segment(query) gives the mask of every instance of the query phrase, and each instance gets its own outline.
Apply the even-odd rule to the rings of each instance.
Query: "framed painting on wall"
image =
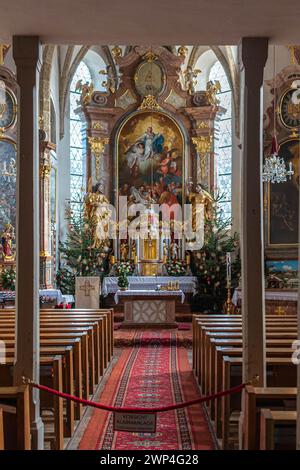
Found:
[[[292,162],[294,173],[291,179],[283,183],[268,184],[268,207],[267,230],[267,247],[273,249],[289,250],[295,247],[295,254],[298,244],[298,233],[299,189],[299,139],[290,138],[280,144],[279,156],[282,157],[287,165]]]

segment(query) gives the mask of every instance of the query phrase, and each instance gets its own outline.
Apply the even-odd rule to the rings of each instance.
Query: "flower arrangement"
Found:
[[[171,276],[182,276],[186,275],[187,269],[187,265],[185,261],[181,260],[168,260],[166,263],[165,267],[168,275]]]
[[[15,291],[16,279],[16,271],[13,269],[4,269],[1,274],[1,286],[3,290]]]
[[[125,271],[121,271],[118,278],[118,287],[123,290],[124,290],[128,287],[129,283],[127,276]]]
[[[121,261],[115,264],[115,273],[118,275],[122,273],[124,273],[128,276],[129,275],[133,275],[135,270],[135,265],[133,261],[131,260],[129,260],[125,261]]]

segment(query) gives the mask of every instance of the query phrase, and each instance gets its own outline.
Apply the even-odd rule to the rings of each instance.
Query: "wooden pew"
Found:
[[[3,424],[3,448],[6,450],[30,450],[31,446],[30,429],[29,393],[29,387],[24,385],[17,387],[0,387],[0,408],[2,412]]]
[[[290,442],[284,445],[280,444],[280,450],[296,450],[296,429],[297,411],[281,411],[266,409],[261,409],[260,432],[260,450],[275,450],[275,430],[279,427],[283,427],[285,432],[291,429],[291,427],[294,432],[294,437],[289,439]]]
[[[291,357],[282,357],[274,358],[266,357],[267,373],[267,386],[278,387],[282,386],[292,387],[296,386],[297,378],[297,369],[291,361]],[[223,449],[229,449],[229,443],[230,419],[233,411],[239,412],[241,409],[241,398],[240,394],[229,396],[221,398],[222,406],[222,435],[221,437]],[[243,364],[242,357],[234,357],[224,356],[223,359],[222,382],[222,389],[225,390],[242,383],[242,366]]]
[[[297,387],[255,387],[248,385],[245,389],[244,396],[242,436],[242,448],[245,450],[258,450],[260,445],[260,410],[265,407],[284,410],[288,408],[290,410],[296,410],[297,391]]]
[[[203,352],[204,331],[207,330],[225,332],[227,327],[230,329],[231,334],[239,332],[239,327],[242,328],[241,320],[228,315],[228,320],[220,322],[218,319],[205,319],[197,317],[193,318],[193,334],[194,338],[193,351],[193,368],[196,374],[199,378],[203,363],[202,365],[204,350]],[[281,329],[280,325],[283,324],[287,333],[290,329],[291,333],[297,324],[294,319],[291,320],[285,317],[283,320],[277,318],[275,321],[272,317],[267,317],[266,322],[267,329],[275,332]],[[235,318],[232,322],[231,318]],[[215,329],[217,328],[222,328],[219,330]]]
[[[62,357],[62,363],[63,383],[62,390],[71,395],[74,395],[74,375],[73,354],[73,350],[72,346],[49,347],[45,347],[41,346],[40,349],[40,353],[41,357],[53,356],[58,355]],[[75,421],[74,410],[74,402],[66,400],[65,404],[66,406],[66,414],[64,434],[67,437],[72,437],[74,430]],[[13,358],[15,353],[15,347],[7,347],[6,350],[6,358]]]
[[[53,418],[49,419],[42,415],[43,421],[47,423],[53,423],[54,431],[45,433],[45,440],[50,441],[53,449],[58,450],[63,450],[64,446],[64,428],[63,405],[63,400],[56,396],[51,395],[45,392],[40,393],[41,412],[51,409],[53,410]],[[47,386],[55,389],[59,391],[63,390],[62,356],[56,356],[52,357],[44,356],[40,356],[40,383]],[[0,364],[0,373],[1,381],[0,385],[11,387],[12,385],[12,372],[14,364],[14,359],[8,357],[5,364]]]
[[[199,352],[199,356],[197,368],[197,374],[201,388],[204,389],[205,383],[205,364],[206,356],[208,353],[208,348],[210,344],[210,338],[237,339],[242,339],[242,331],[241,327],[236,327],[233,332],[231,326],[228,326],[221,329],[216,330],[212,327],[202,327],[201,330],[201,338],[200,336],[201,346]],[[283,325],[275,327],[269,324],[266,328],[266,332],[267,338],[278,339],[290,339],[294,340],[297,339],[297,331],[296,327],[286,327]]]
[[[210,394],[221,390],[222,382],[222,356],[220,355],[216,357],[217,348],[225,353],[222,355],[237,355],[242,356],[242,348],[243,344],[241,339],[220,339],[210,338],[210,344],[208,356],[206,359],[209,363],[206,370],[210,371],[208,382],[208,393]],[[292,355],[292,346],[293,340],[275,339],[267,339],[266,342],[267,353],[269,357],[284,355]],[[215,408],[218,402],[210,401],[209,408],[211,419],[215,418]]]
[[[80,339],[81,343],[82,376],[81,380],[82,382],[82,395],[85,399],[89,399],[90,395],[89,377],[90,377],[89,369],[90,369],[89,363],[90,351],[94,346],[88,341],[89,338],[88,331],[72,332],[68,332],[64,333],[60,332],[47,332],[40,331],[40,341],[52,341],[69,340],[73,340]],[[0,327],[0,338],[5,341],[9,341],[14,340],[15,336],[14,331],[10,330],[8,333],[4,333]],[[80,382],[80,378],[78,378],[78,382]]]
[[[113,354],[113,317],[111,309],[99,310],[65,310],[61,309],[55,310],[41,310],[40,317],[40,333],[41,357],[57,355],[61,356],[64,367],[63,382],[63,389],[68,393],[75,394],[80,397],[89,398],[90,392],[94,390],[95,384],[98,383]],[[14,356],[14,341],[15,311],[11,309],[3,309],[0,314],[0,338],[5,341],[8,359]],[[71,437],[74,427],[74,402],[66,402],[67,416],[65,436]],[[58,427],[59,423],[55,423],[55,438],[54,447],[59,449],[63,446]],[[76,418],[80,419],[82,415],[82,405],[76,408]],[[74,345],[77,345],[75,354]],[[71,358],[71,350],[74,357]]]
[[[88,336],[87,343],[88,364],[87,371],[89,375],[88,379],[84,383],[85,389],[89,390],[89,394],[94,393],[95,385],[95,357],[98,353],[95,345],[94,338],[95,331],[93,326],[88,325],[79,327],[77,323],[76,327],[69,324],[65,326],[61,324],[55,327],[51,323],[40,326],[40,336],[42,339],[47,333],[49,338],[49,334],[52,333],[52,338],[56,338],[75,337],[79,336],[82,332],[86,332]],[[10,334],[10,337],[14,337],[14,323],[9,325],[0,322],[0,339],[3,339],[9,337],[6,335]]]

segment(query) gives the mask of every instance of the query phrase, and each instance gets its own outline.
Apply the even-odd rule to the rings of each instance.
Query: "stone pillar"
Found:
[[[262,127],[263,123],[262,108],[262,91],[264,67],[268,53],[268,38],[243,38],[239,47],[241,69],[242,75],[242,110],[241,117],[242,143],[241,212],[241,250],[242,272],[242,304],[243,326],[243,375],[244,381],[251,380],[254,376],[258,375],[258,386],[266,386],[265,339],[264,273],[263,240],[263,205],[261,172],[262,168]]]
[[[19,90],[18,108],[19,112],[19,135],[17,165],[17,265],[16,304],[16,342],[14,376],[15,385],[22,384],[22,375],[39,383],[39,160],[38,137],[38,92],[40,65],[40,45],[38,37],[22,36],[13,36],[13,54],[16,65]],[[43,449],[43,424],[40,417],[39,393],[34,389],[31,396],[31,417],[32,449]]]

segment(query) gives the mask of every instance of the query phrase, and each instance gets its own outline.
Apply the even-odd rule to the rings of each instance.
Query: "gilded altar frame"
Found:
[[[114,162],[116,179],[115,188],[114,187],[116,196],[115,203],[118,214],[119,212],[119,205],[118,196],[120,187],[119,182],[119,141],[121,133],[125,126],[129,121],[135,117],[140,116],[144,114],[160,115],[165,117],[171,121],[174,125],[178,131],[180,135],[182,144],[182,175],[181,179],[182,189],[182,200],[185,201],[185,187],[184,183],[187,172],[186,164],[187,166],[187,139],[181,126],[179,122],[169,113],[162,109],[153,111],[149,110],[139,110],[129,114],[125,118],[118,127],[115,136],[115,157]]]

